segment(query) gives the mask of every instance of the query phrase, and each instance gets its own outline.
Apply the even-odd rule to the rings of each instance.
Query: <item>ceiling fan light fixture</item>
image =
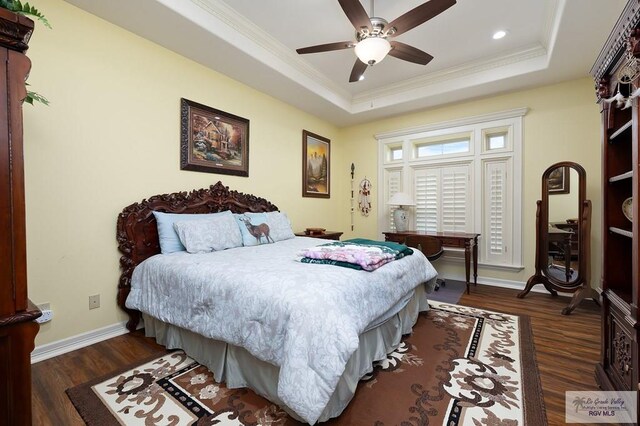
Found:
[[[378,37],[368,37],[358,42],[355,47],[356,56],[365,64],[372,65],[381,61],[384,59],[391,49],[389,41],[384,38]]]

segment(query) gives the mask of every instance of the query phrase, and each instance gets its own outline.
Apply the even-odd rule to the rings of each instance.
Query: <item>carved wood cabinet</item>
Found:
[[[629,0],[624,10],[591,71],[596,83],[597,96],[601,108],[602,126],[602,146],[603,194],[602,198],[603,234],[602,296],[603,302],[601,362],[596,366],[596,378],[600,387],[607,390],[639,391],[640,387],[638,349],[640,330],[638,318],[640,267],[640,193],[639,189],[640,179],[639,150],[640,138],[640,111],[637,97],[630,96],[640,83],[640,0]],[[626,200],[631,200],[633,221],[627,218],[622,207]],[[612,99],[618,92],[623,99],[619,105]]]
[[[31,373],[30,354],[34,347],[34,340],[39,327],[35,320],[41,313],[27,298],[24,183],[22,102],[26,94],[25,80],[30,69],[30,61],[24,54],[33,29],[33,21],[0,8],[0,54],[2,66],[0,73],[0,425],[31,425]]]

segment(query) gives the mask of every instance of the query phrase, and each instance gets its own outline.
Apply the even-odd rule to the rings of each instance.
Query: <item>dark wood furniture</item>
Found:
[[[384,232],[386,242],[391,241],[405,244],[407,237],[418,237],[422,236],[429,237],[435,237],[439,239],[444,247],[459,248],[463,248],[465,252],[465,272],[467,295],[470,291],[470,278],[471,260],[473,257],[473,265],[474,285],[477,285],[478,251],[478,239],[481,234],[473,233],[449,232],[440,232],[430,233],[418,231],[406,231],[402,232]],[[425,240],[424,246],[428,244]]]
[[[577,218],[569,220],[562,222],[550,222],[550,225],[554,227],[562,230],[571,232],[575,235],[579,234],[578,233],[578,219]],[[578,238],[572,238],[571,243],[571,256],[573,260],[578,258]]]
[[[626,96],[635,89],[625,83],[621,71],[632,58],[640,58],[640,6],[638,0],[630,0],[608,39],[591,71],[596,83],[597,95],[601,110],[602,124],[601,138],[602,142],[603,231],[602,300],[602,337],[601,360],[596,369],[596,379],[601,388],[607,390],[640,391],[639,343],[640,337],[640,325],[638,318],[640,267],[640,211],[638,207],[640,178],[639,161],[640,124],[637,98],[633,99],[631,108],[622,109],[604,100],[615,95],[619,85],[621,93]],[[621,205],[629,197],[633,197],[633,223],[624,216]]]
[[[321,234],[308,234],[303,231],[304,232],[299,232],[294,234],[297,236],[306,237],[318,238],[330,240],[340,240],[340,238],[343,233],[344,232],[334,231],[326,231]]]
[[[568,315],[586,298],[591,298],[598,303],[599,295],[591,286],[589,269],[590,259],[591,201],[586,199],[586,172],[582,166],[573,162],[559,162],[548,167],[542,175],[542,199],[537,201],[536,222],[536,240],[535,273],[529,278],[523,291],[518,294],[518,298],[524,298],[536,284],[542,284],[554,297],[559,292],[574,293],[569,305],[562,310],[562,314]],[[559,169],[564,169],[566,173],[577,173],[578,187],[577,196],[573,200],[579,216],[576,234],[550,226],[549,219],[549,208],[550,186],[551,176]],[[559,275],[553,273],[552,266],[549,261],[549,249],[551,243],[562,249],[565,264],[564,273]],[[577,268],[571,268],[571,247],[573,238],[577,240],[578,247]]]
[[[160,252],[156,220],[152,212],[156,211],[170,213],[214,213],[229,210],[235,213],[279,211],[277,207],[265,199],[231,190],[220,182],[205,189],[159,195],[154,196],[124,208],[117,218],[117,235],[118,247],[122,255],[120,259],[121,273],[118,288],[118,305],[130,316],[126,326],[130,331],[134,331],[139,323],[141,315],[139,311],[131,310],[125,306],[126,299],[130,291],[131,278],[134,268],[144,260]]]
[[[22,102],[26,95],[25,80],[30,69],[30,61],[24,54],[28,47],[28,42],[33,30],[33,22],[29,19],[0,8],[0,54],[3,66],[0,72],[0,357],[0,425],[31,425],[31,373],[30,354],[34,347],[34,340],[40,326],[34,320],[42,313],[27,299],[27,283],[23,145]]]
[[[571,281],[573,273],[571,266],[571,251],[573,232],[564,230],[553,226],[549,226],[548,233],[549,253],[551,253],[551,248],[553,247],[557,248],[558,255],[561,256],[564,264],[563,266],[565,278],[567,282]],[[557,265],[553,264],[548,266],[551,268]]]

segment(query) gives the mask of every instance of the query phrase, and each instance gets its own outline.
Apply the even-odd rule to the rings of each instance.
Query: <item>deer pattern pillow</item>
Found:
[[[271,235],[271,230],[267,222],[267,217],[265,213],[247,213],[243,214],[233,214],[236,220],[242,236],[243,246],[253,246],[268,243],[273,243],[274,241]]]
[[[243,242],[241,233],[232,214],[224,215],[203,219],[184,221],[176,221],[173,226],[181,242],[189,253],[203,253],[222,250],[242,246]]]
[[[240,229],[244,246],[254,246],[294,238],[295,236],[291,228],[290,222],[286,214],[281,212],[269,212],[265,213],[254,213],[234,214]]]

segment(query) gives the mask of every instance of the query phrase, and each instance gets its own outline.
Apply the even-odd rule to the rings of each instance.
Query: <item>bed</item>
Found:
[[[339,416],[354,395],[359,379],[372,370],[373,362],[382,359],[398,345],[402,336],[410,332],[420,311],[429,309],[425,294],[435,280],[436,272],[421,252],[414,250],[414,254],[392,262],[371,273],[329,265],[303,264],[294,258],[303,249],[326,243],[321,239],[301,237],[250,247],[239,247],[211,253],[191,254],[184,252],[161,255],[157,227],[153,212],[178,213],[213,213],[229,210],[234,213],[277,212],[277,207],[265,199],[231,190],[219,182],[207,189],[155,196],[126,207],[118,217],[117,236],[121,257],[122,274],[119,282],[118,303],[129,315],[128,328],[134,331],[143,317],[146,333],[168,348],[180,348],[212,371],[217,381],[224,382],[229,388],[248,387],[280,406],[295,418],[312,424]]]

